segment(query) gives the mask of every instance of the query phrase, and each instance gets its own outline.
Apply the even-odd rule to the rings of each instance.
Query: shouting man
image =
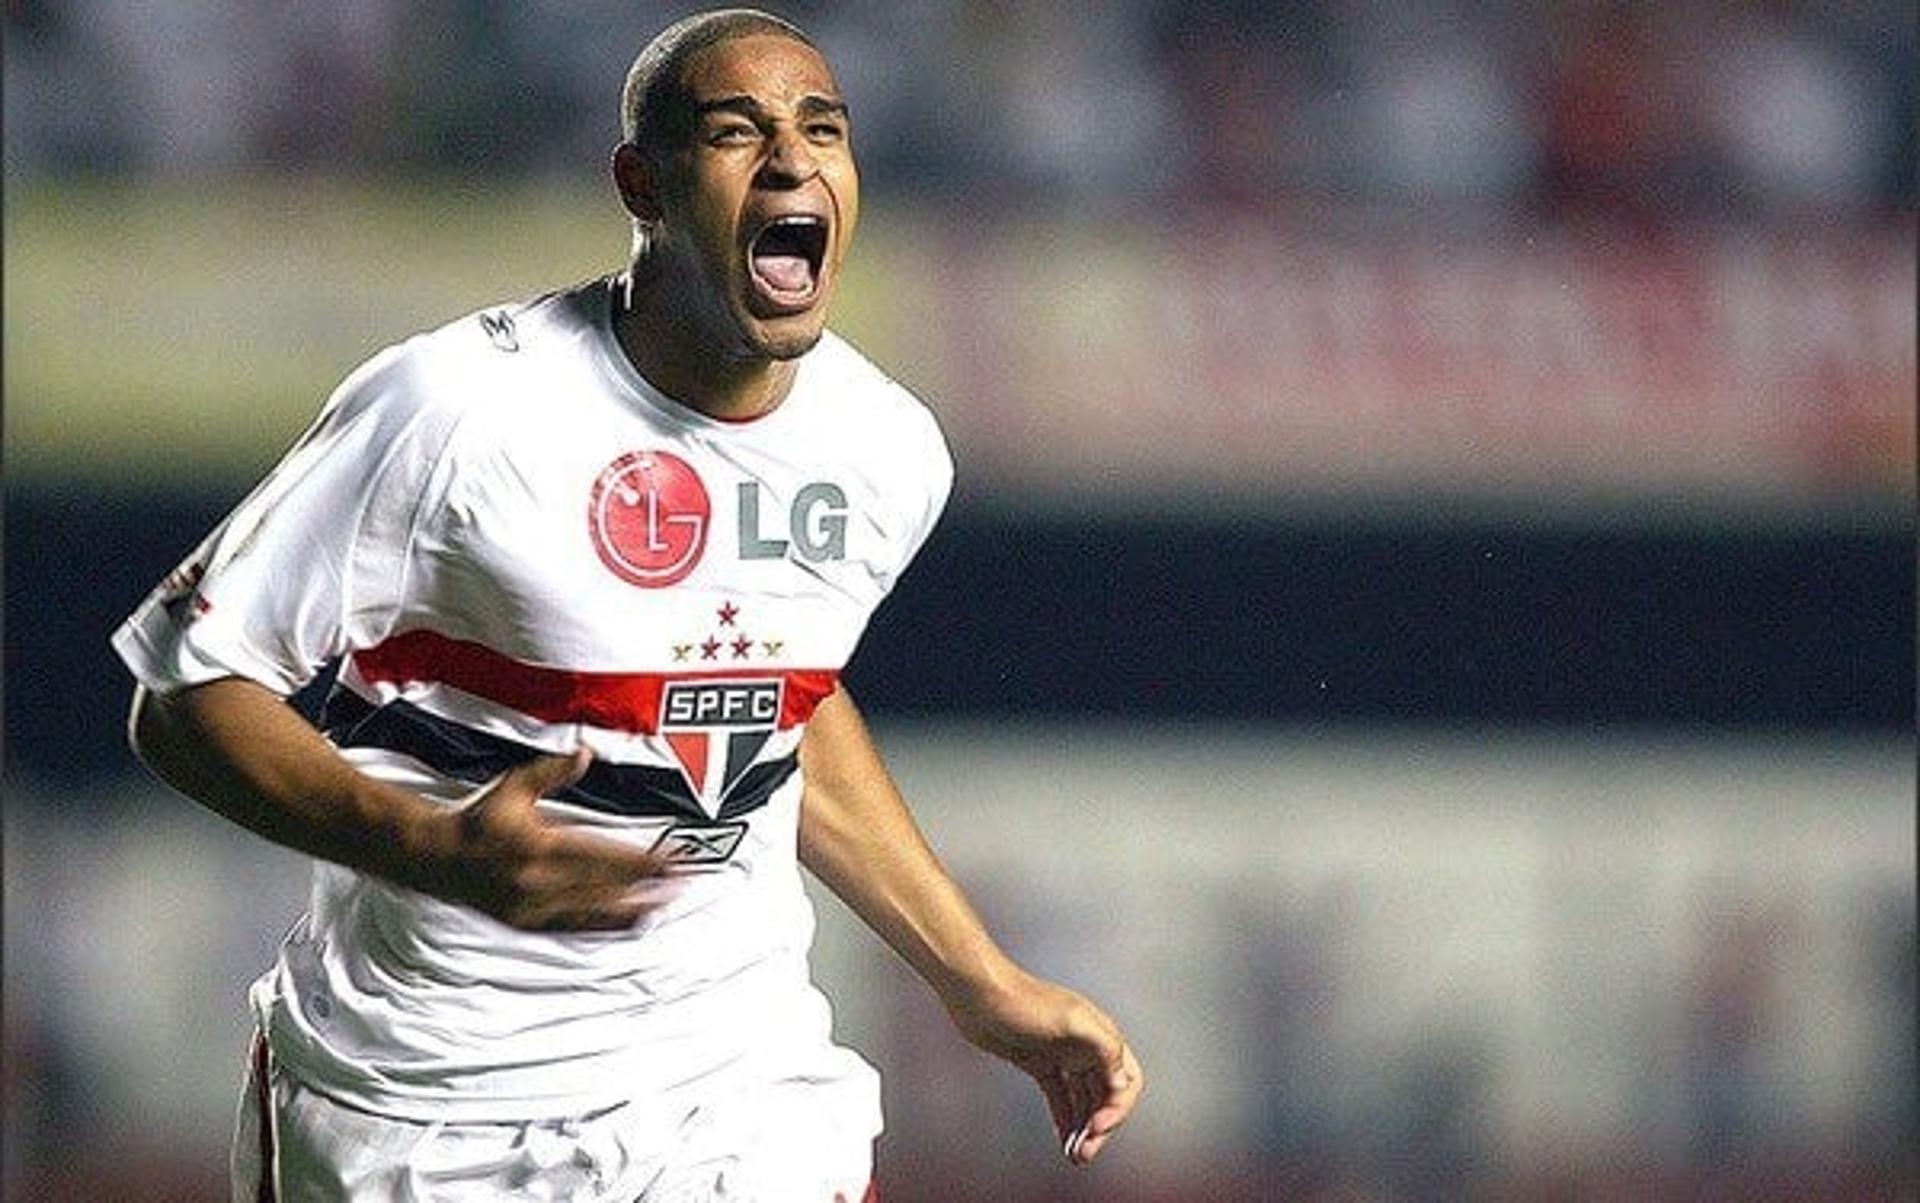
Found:
[[[879,1087],[867,1063],[831,1041],[829,1011],[806,966],[813,925],[798,866],[815,873],[930,984],[965,1037],[1036,1078],[1070,1161],[1090,1162],[1137,1102],[1144,1079],[1116,1024],[1084,997],[1028,974],[1002,953],[921,836],[838,676],[867,622],[935,525],[952,480],[947,449],[927,409],[824,327],[859,214],[848,111],[826,62],[802,32],[768,14],[728,9],[676,23],[642,51],[627,77],[612,173],[635,235],[625,272],[517,305],[491,309],[383,351],[350,375],[283,463],[126,622],[114,644],[138,679],[130,730],[140,756],[171,785],[264,837],[318,857],[310,908],[249,996],[259,1030],[234,1150],[234,1199],[858,1200],[871,1196]],[[282,701],[336,659],[339,673],[317,732]]]

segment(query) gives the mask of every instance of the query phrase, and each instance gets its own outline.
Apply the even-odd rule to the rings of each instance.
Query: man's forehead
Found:
[[[767,103],[793,104],[810,95],[838,102],[840,93],[832,72],[821,55],[807,44],[778,34],[751,34],[724,40],[699,51],[687,61],[681,78],[687,95],[696,107],[706,102],[734,97],[747,97]]]

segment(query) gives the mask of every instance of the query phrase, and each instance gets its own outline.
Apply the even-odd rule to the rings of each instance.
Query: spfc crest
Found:
[[[731,791],[738,785],[777,728],[782,711],[784,680],[776,678],[729,680],[707,679],[669,681],[662,694],[659,728],[698,804],[710,816],[718,816]]]

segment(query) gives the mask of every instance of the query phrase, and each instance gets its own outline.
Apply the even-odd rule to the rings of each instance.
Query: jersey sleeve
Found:
[[[935,529],[949,499],[954,477],[953,461],[941,430],[930,412],[915,401],[915,412],[919,420],[917,452],[910,460],[913,473],[913,487],[904,493],[913,499],[906,513],[905,537],[901,540],[899,560],[884,582],[889,593]]]
[[[451,422],[431,405],[404,348],[392,348],[364,364],[338,387],[315,422],[258,487],[154,590],[114,634],[113,648],[140,682],[159,693],[227,676],[248,677],[284,697],[312,678],[325,662],[348,648],[375,641],[390,627],[405,595],[409,546],[418,523],[446,486],[440,468]]]

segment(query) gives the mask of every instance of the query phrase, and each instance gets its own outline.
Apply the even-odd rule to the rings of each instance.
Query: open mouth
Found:
[[[773,219],[755,236],[749,248],[750,274],[758,292],[775,307],[785,311],[806,308],[818,293],[828,236],[828,226],[824,219],[813,215],[790,215]]]

